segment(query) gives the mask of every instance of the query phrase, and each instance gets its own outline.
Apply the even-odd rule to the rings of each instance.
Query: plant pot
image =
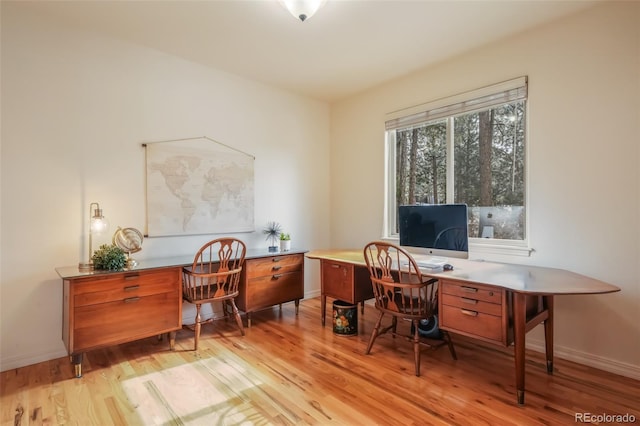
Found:
[[[286,251],[290,251],[291,249],[291,240],[281,240],[280,243],[280,250],[284,252]]]

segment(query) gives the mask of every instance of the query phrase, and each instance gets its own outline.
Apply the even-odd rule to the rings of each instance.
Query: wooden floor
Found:
[[[169,351],[167,342],[151,338],[85,354],[82,378],[76,379],[67,357],[1,373],[1,425],[63,424],[68,425],[267,425],[275,424],[404,425],[497,425],[576,424],[576,414],[607,415],[631,414],[640,422],[640,382],[558,359],[554,376],[547,375],[542,355],[532,352],[527,352],[526,375],[526,405],[516,405],[514,382],[514,362],[511,350],[481,345],[454,335],[458,360],[452,360],[446,346],[434,351],[426,350],[422,356],[422,377],[414,377],[412,348],[409,342],[385,336],[378,338],[371,355],[363,355],[377,312],[367,304],[365,314],[359,316],[359,335],[353,337],[335,336],[329,319],[325,328],[320,327],[319,298],[301,301],[298,317],[292,303],[254,314],[251,327],[243,338],[231,322],[219,321],[204,326],[200,351],[192,352],[193,336],[189,330],[179,331],[175,351]]]

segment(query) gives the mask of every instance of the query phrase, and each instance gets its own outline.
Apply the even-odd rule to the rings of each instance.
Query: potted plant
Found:
[[[266,236],[266,239],[271,242],[267,250],[270,252],[277,252],[278,250],[277,242],[279,237],[281,233],[281,225],[275,221],[271,221],[263,231]]]
[[[290,235],[291,234],[282,232],[280,235],[280,250],[284,252],[292,250],[291,249],[291,240]]]
[[[124,251],[118,247],[112,244],[111,245],[103,244],[93,253],[92,259],[95,270],[110,270],[112,271],[123,270],[127,262],[126,256]]]

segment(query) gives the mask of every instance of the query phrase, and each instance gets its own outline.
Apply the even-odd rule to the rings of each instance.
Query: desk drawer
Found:
[[[345,301],[351,303],[355,303],[354,290],[354,265],[327,260],[322,260],[321,278],[322,292],[326,296]]]
[[[245,261],[246,274],[248,279],[275,274],[282,274],[295,271],[299,271],[302,269],[304,259],[302,254],[297,255],[287,255],[273,256],[257,259],[249,259]]]
[[[73,351],[78,352],[103,345],[116,344],[141,338],[147,337],[180,328],[180,297],[177,291],[144,297],[134,297],[130,299],[79,307],[75,309],[74,328],[73,332],[74,340]]]
[[[440,326],[444,329],[468,335],[472,337],[480,337],[499,342],[503,342],[503,328],[502,317],[488,314],[485,313],[453,306],[443,305],[440,315]]]
[[[116,301],[120,301],[134,297],[141,297],[163,293],[177,293],[180,283],[180,270],[177,268],[151,272],[132,272],[120,274],[102,279],[94,279],[82,282],[78,282],[73,285],[74,302],[76,307]]]
[[[503,290],[489,286],[485,286],[472,283],[459,283],[446,280],[442,280],[442,293],[457,296],[498,304],[502,304],[503,298]]]
[[[500,304],[490,303],[468,297],[455,296],[450,294],[442,294],[442,304],[479,312],[501,317],[502,313],[502,305]]]

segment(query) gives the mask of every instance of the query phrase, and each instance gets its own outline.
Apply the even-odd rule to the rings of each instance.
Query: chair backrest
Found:
[[[384,312],[410,319],[422,319],[431,317],[434,313],[437,306],[437,281],[423,277],[412,255],[399,246],[385,242],[371,242],[365,246],[364,251],[365,260],[370,273],[376,308]]]
[[[183,293],[190,299],[196,299],[229,298],[237,296],[239,282],[246,251],[246,246],[242,241],[234,238],[220,238],[211,241],[202,246],[196,254],[192,266],[184,268],[183,279]]]

